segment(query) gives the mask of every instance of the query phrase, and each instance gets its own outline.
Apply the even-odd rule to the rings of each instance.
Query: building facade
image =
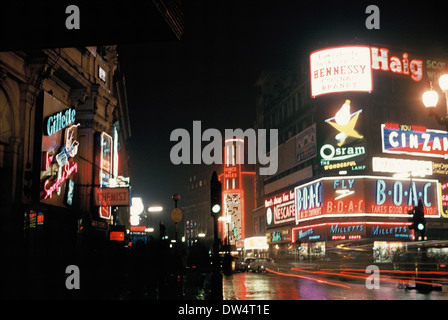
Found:
[[[361,45],[321,48],[303,59],[306,66],[299,74],[288,72],[263,72],[255,85],[259,87],[256,127],[268,129],[279,128],[278,168],[276,175],[257,178],[257,211],[266,211],[266,235],[271,255],[293,255],[298,259],[329,259],[340,246],[367,245],[367,256],[377,262],[391,261],[393,255],[406,250],[406,243],[414,240],[415,234],[410,228],[410,212],[420,199],[423,203],[428,229],[427,235],[429,240],[446,239],[448,227],[443,197],[447,179],[444,160],[446,133],[434,119],[426,115],[421,97],[441,70],[435,68],[446,66],[445,59],[433,52],[417,54],[398,47]]]
[[[2,217],[2,252],[7,262],[3,266],[5,274],[19,272],[10,285],[5,287],[4,295],[27,294],[16,280],[29,290],[28,294],[33,295],[32,288],[40,288],[43,294],[50,293],[54,274],[60,274],[60,266],[78,263],[80,246],[89,243],[92,250],[98,249],[102,242],[108,239],[110,227],[127,220],[129,201],[129,172],[126,142],[130,135],[130,129],[123,76],[119,70],[116,46],[106,46],[5,52],[0,52],[0,93],[2,101],[0,169],[2,173],[1,213]],[[111,205],[110,198],[105,194],[106,188],[122,187],[121,210]]]

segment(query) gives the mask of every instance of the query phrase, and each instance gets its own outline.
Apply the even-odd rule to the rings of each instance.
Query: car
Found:
[[[238,272],[243,272],[247,271],[247,264],[245,260],[241,259],[237,259],[235,262],[235,271]]]
[[[250,262],[247,267],[248,271],[257,272],[266,272],[266,268],[271,268],[274,262],[273,259],[269,258],[257,258]]]

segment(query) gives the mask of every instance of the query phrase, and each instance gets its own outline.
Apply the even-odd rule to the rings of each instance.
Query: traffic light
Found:
[[[424,213],[423,204],[421,200],[418,201],[418,206],[415,206],[413,210],[413,216],[411,219],[412,224],[409,228],[414,230],[416,238],[414,239],[419,240],[426,240],[426,221],[424,217]]]
[[[159,232],[160,238],[161,240],[165,240],[166,238],[166,227],[163,223],[163,221],[160,221],[159,226]]]
[[[216,216],[220,214],[222,209],[222,185],[220,181],[218,179],[216,171],[214,171],[212,175],[211,181],[210,184],[211,208],[211,212],[212,216]]]

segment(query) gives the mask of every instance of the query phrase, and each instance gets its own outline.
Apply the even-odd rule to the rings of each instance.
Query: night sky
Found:
[[[447,36],[443,36],[441,5],[435,2],[426,2],[419,7],[414,3],[402,1],[372,3],[364,1],[315,1],[304,5],[302,1],[212,1],[212,6],[206,1],[193,1],[184,7],[185,33],[181,41],[142,42],[118,46],[121,67],[126,76],[132,130],[131,149],[131,179],[134,195],[143,197],[145,205],[162,204],[167,215],[172,207],[171,195],[181,190],[193,165],[171,165],[170,150],[176,143],[170,141],[170,133],[177,128],[184,128],[191,133],[193,120],[202,120],[202,131],[208,128],[226,129],[254,127],[256,91],[254,85],[261,70],[274,68],[297,70],[300,60],[314,50],[335,45],[351,44],[353,40],[371,44],[383,44],[405,49],[432,50],[447,44]],[[368,16],[365,11],[368,4],[376,4],[380,10],[380,30],[368,30],[364,24]]]

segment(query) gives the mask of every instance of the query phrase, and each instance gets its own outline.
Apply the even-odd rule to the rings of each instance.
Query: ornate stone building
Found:
[[[129,186],[129,172],[126,142],[130,135],[130,130],[124,81],[119,69],[116,46],[105,46],[0,52],[0,240],[3,275],[8,275],[5,286],[1,286],[3,296],[9,297],[40,294],[41,289],[45,295],[58,291],[52,287],[65,284],[57,282],[58,275],[63,274],[65,266],[78,262],[80,246],[96,251],[100,249],[111,227],[128,220],[126,216],[128,208],[100,207],[94,198],[96,187]],[[39,288],[36,293],[29,288]]]

